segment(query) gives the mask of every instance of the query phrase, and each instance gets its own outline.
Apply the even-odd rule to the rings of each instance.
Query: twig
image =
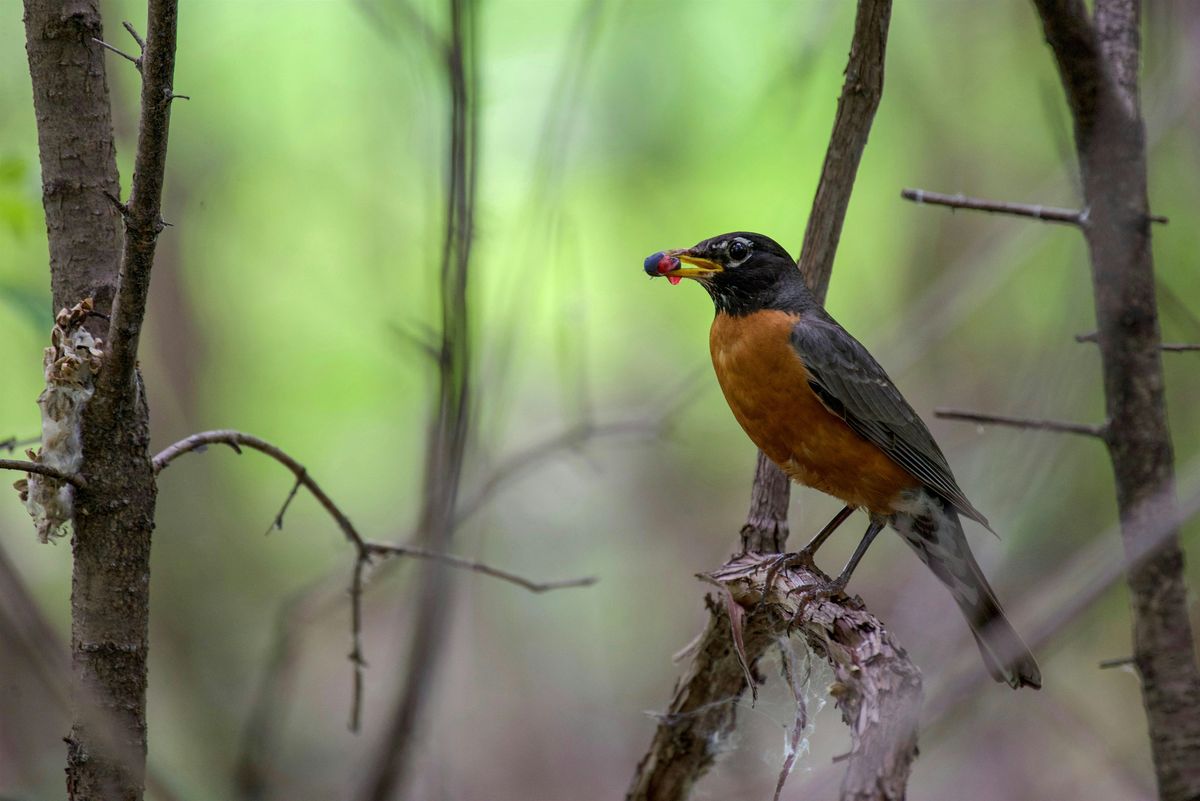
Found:
[[[935,416],[942,419],[959,420],[1017,428],[1083,435],[1106,439],[1108,430],[1107,425],[1096,425],[1044,419],[1037,419],[1003,416],[949,408],[941,407],[934,410]]]
[[[146,42],[138,33],[132,24],[127,21],[123,21],[122,24],[125,30],[128,32],[138,45],[140,51],[144,52],[146,48]]]
[[[1087,215],[1084,211],[1049,206],[988,200],[958,194],[950,195],[918,189],[902,189],[901,197],[919,204],[925,204],[945,206],[954,209],[965,209],[1025,217],[1050,222],[1078,225],[1084,224]]]
[[[269,456],[285,466],[333,518],[347,539],[361,552],[366,550],[366,542],[345,514],[320,486],[313,480],[304,466],[284,451],[260,438],[240,431],[226,429],[201,432],[185,438],[167,447],[153,458],[155,473],[160,472],[176,459],[185,454],[218,443],[232,446],[243,446],[256,450]]]
[[[227,444],[240,454],[242,446],[256,450],[274,459],[293,473],[295,482],[272,526],[281,529],[283,516],[301,485],[308,490],[335,521],[357,552],[350,589],[352,650],[349,657],[354,669],[354,690],[350,720],[350,728],[356,732],[360,725],[363,681],[362,672],[366,665],[361,642],[362,620],[361,606],[365,572],[375,556],[404,556],[433,561],[500,579],[537,593],[566,588],[587,586],[595,583],[596,578],[588,577],[549,582],[538,582],[480,562],[415,546],[368,541],[361,535],[346,515],[310,475],[305,466],[281,449],[255,436],[235,430],[214,430],[194,434],[164,449],[153,460],[155,471],[160,472],[176,459],[188,452],[200,452],[212,444]]]
[[[365,546],[371,555],[393,556],[398,555],[435,561],[455,567],[487,575],[514,584],[534,593],[541,593],[561,589],[591,586],[599,580],[593,576],[546,582],[538,582],[510,572],[479,562],[449,554],[436,552],[416,546],[369,542]]]
[[[291,489],[285,499],[279,511],[265,533],[269,534],[273,530],[282,530],[284,520],[284,516],[291,503],[297,495],[298,491],[302,484],[301,478],[298,475]]]
[[[1102,660],[1098,666],[1101,669],[1111,669],[1123,667],[1136,664],[1133,656],[1126,656],[1117,658]]]
[[[1200,343],[1162,343],[1157,347],[1164,352],[1193,352],[1200,351]],[[1081,343],[1098,343],[1098,332],[1093,331],[1088,333],[1075,335],[1075,341]]]
[[[100,45],[104,48],[125,59],[133,63],[138,72],[142,73],[142,60],[141,56],[136,57],[132,56],[100,39],[92,37],[92,41]]]
[[[34,473],[54,478],[69,483],[78,488],[82,489],[86,488],[86,482],[83,477],[77,474],[64,472],[44,464],[22,460],[0,459],[0,469],[16,470],[28,473]]]

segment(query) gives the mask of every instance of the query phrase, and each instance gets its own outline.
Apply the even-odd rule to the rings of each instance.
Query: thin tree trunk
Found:
[[[38,128],[54,309],[68,308],[91,296],[98,311],[109,315],[119,290],[130,297],[107,329],[93,319],[89,324],[121,358],[122,370],[101,370],[98,389],[82,415],[80,435],[85,488],[76,490],[73,515],[72,660],[75,721],[68,739],[67,786],[70,799],[141,799],[145,772],[150,539],[154,524],[156,485],[149,454],[148,409],[134,363],[155,236],[161,227],[158,214],[173,68],[175,16],[172,0],[151,0],[144,70],[143,105],[134,186],[129,207],[118,208],[119,187],[103,49],[95,42],[104,38],[97,0],[25,0],[27,47]],[[128,242],[122,242],[122,214],[128,215]]]
[[[1106,439],[1114,471],[1131,594],[1135,663],[1140,677],[1160,798],[1170,801],[1200,798],[1200,679],[1189,618],[1178,529],[1179,514],[1174,491],[1173,451],[1167,423],[1152,253],[1145,134],[1138,94],[1141,10],[1139,0],[1098,0],[1091,20],[1082,0],[1036,0],[1047,38],[1053,49],[1072,113],[1087,216],[1084,230],[1089,250],[1109,427]],[[1155,537],[1166,522],[1169,535]]]

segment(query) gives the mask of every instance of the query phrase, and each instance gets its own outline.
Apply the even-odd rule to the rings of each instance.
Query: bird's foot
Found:
[[[805,548],[797,552],[780,554],[773,559],[768,566],[762,595],[754,611],[758,611],[766,601],[767,597],[771,594],[780,573],[795,567],[803,567],[811,571],[816,571],[812,550]]]
[[[796,610],[789,625],[789,629],[798,624],[809,606],[817,601],[828,599],[843,593],[848,582],[849,576],[843,575],[835,579],[822,580],[810,584],[806,584],[789,591],[788,597],[794,599]]]

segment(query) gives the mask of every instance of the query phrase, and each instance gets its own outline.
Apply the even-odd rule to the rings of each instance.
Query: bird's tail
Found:
[[[956,512],[941,503],[939,499],[931,498],[932,503],[918,514],[897,514],[891,522],[923,561],[948,588],[965,616],[978,645],[985,665],[993,678],[1014,688],[1028,686],[1036,689],[1041,687],[1041,675],[1035,658],[1010,623],[971,552]]]

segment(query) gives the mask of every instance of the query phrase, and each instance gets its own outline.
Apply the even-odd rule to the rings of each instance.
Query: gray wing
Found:
[[[858,434],[879,448],[895,462],[967,516],[991,529],[986,519],[969,501],[958,486],[946,459],[922,420],[905,400],[883,369],[862,345],[831,319],[805,317],[792,328],[791,343],[802,360],[810,376],[810,385],[826,407],[843,419]]]

